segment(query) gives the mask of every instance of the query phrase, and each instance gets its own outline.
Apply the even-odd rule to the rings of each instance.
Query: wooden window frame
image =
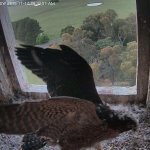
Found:
[[[146,99],[148,91],[149,68],[150,64],[150,18],[149,14],[150,6],[150,0],[136,0],[137,8],[137,18],[138,46],[138,52],[137,56],[138,60],[137,71],[137,77],[136,86],[132,88],[130,88],[131,92],[132,93],[124,92],[123,89],[125,87],[118,87],[114,89],[114,87],[110,87],[106,88],[102,87],[98,92],[102,100],[113,103],[122,102],[137,102],[146,103]],[[20,64],[16,56],[14,51],[16,44],[15,38],[7,7],[6,5],[1,5],[0,8],[0,28],[3,30],[0,30],[0,35],[3,40],[3,42],[2,47],[3,45],[5,52],[6,50],[5,57],[7,57],[6,66],[9,74],[11,74],[10,79],[12,83],[13,89],[14,91],[18,91],[23,94],[29,96],[29,94],[31,98],[47,98],[48,96],[46,85],[34,85],[28,84],[25,78],[24,73]],[[114,90],[118,91],[122,91],[118,93],[113,92],[115,91]],[[9,59],[13,61],[8,61]]]

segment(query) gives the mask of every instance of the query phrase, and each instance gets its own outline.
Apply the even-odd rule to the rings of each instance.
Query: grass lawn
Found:
[[[31,71],[25,68],[24,68],[27,79],[28,83],[33,84],[39,84],[42,85],[46,83],[31,72]]]
[[[23,6],[9,7],[10,16],[13,22],[14,21],[27,17],[30,17],[35,19],[38,20],[43,31],[50,35],[51,40],[52,39],[59,36],[60,34],[61,29],[67,26],[68,25],[72,25],[75,27],[79,27],[84,19],[86,17],[92,14],[105,11],[108,9],[114,9],[118,14],[120,18],[124,18],[128,16],[131,12],[135,12],[136,9],[135,0],[102,0],[103,4],[99,6],[94,7],[90,7],[86,6],[86,5],[88,1],[86,0],[59,0],[61,1],[54,6],[47,6],[49,5],[36,7],[34,6]]]
[[[54,39],[59,37],[61,29],[67,26],[67,25],[71,25],[75,27],[79,27],[82,23],[85,18],[91,14],[107,11],[105,10],[109,9],[113,9],[118,13],[119,17],[120,18],[124,18],[128,16],[131,13],[136,11],[136,1],[134,0],[102,0],[100,1],[104,3],[102,5],[94,7],[89,7],[87,6],[88,0],[60,0],[60,2],[53,6],[48,5],[35,7],[36,6],[15,6],[9,7],[9,11],[10,15],[12,21],[16,21],[23,18],[28,17],[33,18],[39,21],[40,26],[41,26],[43,31],[49,35],[50,39]],[[43,84],[43,82],[33,75],[29,70],[25,69],[29,83],[38,84]],[[48,2],[50,1],[48,0],[44,0]]]

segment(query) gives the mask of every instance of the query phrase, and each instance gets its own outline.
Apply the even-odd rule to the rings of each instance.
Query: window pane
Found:
[[[18,44],[21,43],[36,45],[40,45],[42,47],[55,47],[59,44],[65,44],[70,46],[77,51],[80,55],[84,57],[93,69],[96,86],[134,86],[136,82],[137,49],[136,21],[136,0],[75,0],[49,0],[37,1],[33,2],[29,0],[24,0],[21,2],[16,1],[18,5],[14,6],[13,4],[9,6],[9,10],[16,38]],[[42,83],[29,72],[25,69],[28,81],[31,83],[40,84]]]

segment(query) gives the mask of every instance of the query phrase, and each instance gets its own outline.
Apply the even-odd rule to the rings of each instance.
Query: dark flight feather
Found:
[[[49,48],[45,49],[37,47],[31,46],[21,45],[24,46],[21,48],[17,48],[16,53],[16,54],[23,65],[24,65],[29,69],[35,74],[44,80],[47,84],[49,93],[50,93],[51,97],[58,96],[68,96],[75,97],[88,100],[98,104],[102,102],[99,97],[96,90],[94,81],[93,76],[92,70],[89,65],[82,57],[69,47],[64,45],[60,45],[61,50],[55,49],[51,49]]]

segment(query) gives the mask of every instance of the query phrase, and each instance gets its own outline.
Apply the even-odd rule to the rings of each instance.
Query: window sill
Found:
[[[114,86],[110,87],[111,86],[96,87],[97,90],[99,95],[103,94],[106,95],[104,94],[109,95],[109,94],[112,95],[137,95],[137,86],[136,85],[131,87],[127,86],[129,87]]]

